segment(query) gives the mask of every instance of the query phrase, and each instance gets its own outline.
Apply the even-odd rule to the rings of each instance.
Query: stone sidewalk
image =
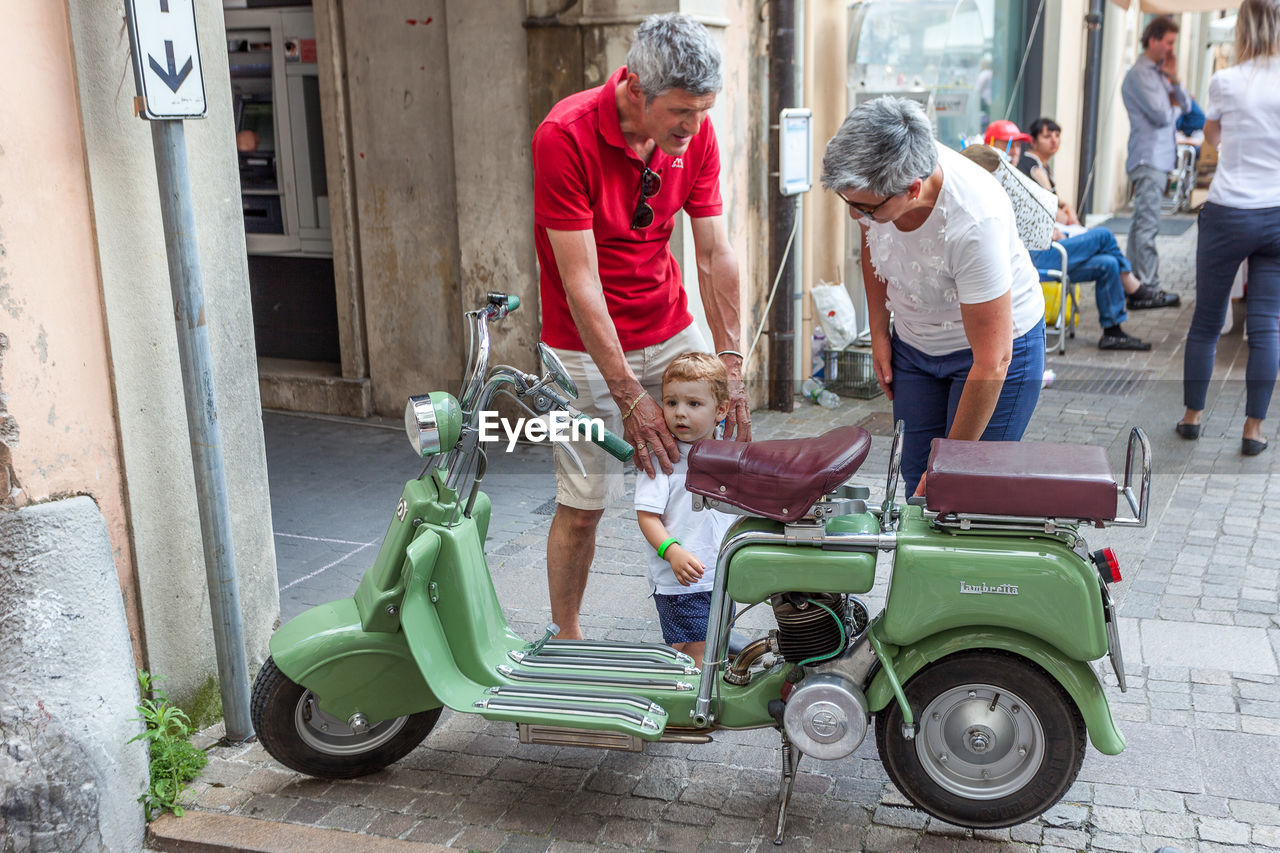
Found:
[[[1245,351],[1238,329],[1224,339],[1202,439],[1194,443],[1176,438],[1171,427],[1181,413],[1181,348],[1191,311],[1196,228],[1159,240],[1166,287],[1184,294],[1181,308],[1134,313],[1126,328],[1157,345],[1151,353],[1103,353],[1096,350],[1097,323],[1087,285],[1079,337],[1047,361],[1059,378],[1043,393],[1027,439],[1101,444],[1120,472],[1129,426],[1146,428],[1156,454],[1149,527],[1093,532],[1089,545],[1115,547],[1125,576],[1116,591],[1129,689],[1122,694],[1105,664],[1108,696],[1129,748],[1111,758],[1089,749],[1079,780],[1060,804],[1036,821],[1006,830],[973,832],[941,823],[914,809],[887,780],[871,737],[849,758],[836,762],[801,761],[784,850],[1153,850],[1168,843],[1184,851],[1280,850],[1280,617],[1276,616],[1280,571],[1280,491],[1270,477],[1277,453],[1245,460],[1239,453]],[[708,745],[657,744],[638,754],[518,744],[514,726],[448,712],[422,746],[395,766],[361,780],[331,783],[286,771],[256,745],[211,748],[209,765],[193,789],[195,809],[275,823],[283,845],[291,826],[343,830],[350,850],[364,836],[487,851],[583,851],[603,848],[703,851],[772,849],[779,757],[776,731],[724,732]],[[349,596],[374,554],[404,480],[417,473],[399,427],[268,413],[265,420],[284,619],[325,600]],[[487,557],[508,619],[525,637],[537,637],[547,620],[544,543],[554,485],[546,448],[528,447],[494,460],[486,484],[495,504]],[[656,621],[647,602],[642,542],[628,506],[618,505],[606,513],[584,611],[586,629],[596,638],[659,641]],[[863,423],[878,437],[857,478],[881,495],[888,452],[888,402],[881,397],[828,410],[806,404],[792,413],[755,412],[756,437],[812,436],[838,423]],[[867,602],[875,611],[882,604],[888,572],[884,570]],[[772,628],[770,614],[759,608],[747,615],[747,627]]]

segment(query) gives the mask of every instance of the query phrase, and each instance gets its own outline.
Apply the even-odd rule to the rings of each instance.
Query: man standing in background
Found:
[[[1158,16],[1151,21],[1142,34],[1143,53],[1124,77],[1121,92],[1130,122],[1126,171],[1133,187],[1133,216],[1126,247],[1126,255],[1135,276],[1147,287],[1127,299],[1129,309],[1157,308],[1178,304],[1179,296],[1164,292],[1159,285],[1159,262],[1156,245],[1161,216],[1161,204],[1169,173],[1176,165],[1175,125],[1179,117],[1191,108],[1191,98],[1179,82],[1174,48],[1179,27],[1169,16]]]

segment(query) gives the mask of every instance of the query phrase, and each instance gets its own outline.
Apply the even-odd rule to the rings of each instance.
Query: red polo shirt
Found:
[[[596,245],[599,273],[607,306],[624,352],[654,345],[676,334],[692,322],[679,268],[669,248],[675,212],[682,208],[694,218],[721,215],[718,147],[710,119],[705,121],[683,155],[674,158],[655,148],[648,166],[662,177],[661,189],[647,201],[655,211],[654,222],[646,229],[630,228],[640,195],[640,180],[645,165],[623,139],[615,97],[616,88],[627,72],[623,66],[604,85],[571,95],[555,105],[533,136],[535,238],[540,270],[543,341],[555,348],[585,351],[570,311],[546,230],[592,230]]]

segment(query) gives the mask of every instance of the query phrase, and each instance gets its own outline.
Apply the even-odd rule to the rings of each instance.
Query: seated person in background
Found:
[[[1084,229],[1069,202],[1060,198],[1058,218],[1060,233],[1055,233],[1054,239],[1062,243],[1067,250],[1072,268],[1068,272],[1073,280],[1087,280],[1088,276],[1078,276],[1074,270],[1078,254],[1115,253],[1121,258],[1120,274],[1129,309],[1140,310],[1177,306],[1180,302],[1180,296],[1143,284],[1133,275],[1131,266],[1119,251],[1109,229],[1101,228]],[[1059,149],[1062,129],[1052,118],[1042,117],[1030,124],[1032,143],[1017,164],[1018,169],[1056,193],[1056,188],[1049,162]],[[1090,240],[1077,243],[1070,242],[1100,231],[1106,231],[1107,235],[1097,234]]]
[[[1014,162],[1018,169],[1035,180],[1042,186],[1056,193],[1056,185],[1048,163],[1060,148],[1061,130],[1060,126],[1050,118],[1040,117],[1030,125],[1031,144],[1022,152],[1021,159]],[[1074,236],[1082,231],[1083,227],[1074,208],[1067,200],[1059,198],[1058,222],[1069,227],[1062,229],[1065,236]]]
[[[1108,228],[1092,228],[1075,237],[1065,238],[1055,229],[1053,236],[1068,252],[1068,276],[1073,281],[1095,281],[1095,300],[1103,333],[1097,346],[1104,350],[1148,351],[1152,345],[1126,333],[1121,325],[1127,318],[1125,307],[1126,293],[1136,293],[1141,287]],[[987,146],[969,145],[961,153],[993,173],[1002,168],[1011,169],[1012,165]],[[1030,251],[1032,262],[1038,269],[1055,268],[1060,264],[1060,256],[1055,249],[1050,248],[1042,251]]]

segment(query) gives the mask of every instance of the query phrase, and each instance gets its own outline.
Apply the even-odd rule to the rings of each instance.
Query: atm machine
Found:
[[[979,135],[989,119],[985,115],[991,95],[990,39],[977,0],[856,0],[850,4],[847,63],[847,103],[850,110],[868,100],[889,94],[920,101],[942,143],[959,149],[965,141]],[[846,284],[851,294],[863,333],[858,343],[868,344],[866,301],[861,276],[859,227],[850,219],[846,225]]]
[[[226,9],[225,24],[257,349],[258,356],[331,363],[340,361],[330,225],[313,12],[309,7],[269,9]]]

